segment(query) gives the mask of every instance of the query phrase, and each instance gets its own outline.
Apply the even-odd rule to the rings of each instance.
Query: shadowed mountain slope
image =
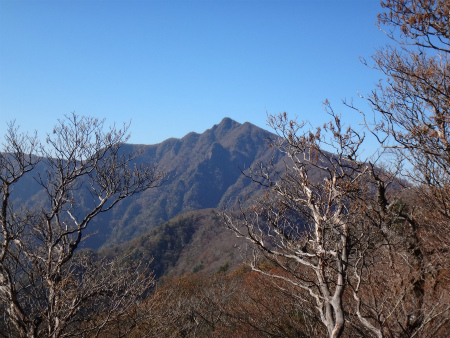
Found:
[[[214,209],[202,209],[188,212],[180,215],[148,231],[144,234],[125,243],[113,247],[100,250],[100,254],[107,257],[113,257],[119,254],[125,254],[129,259],[147,262],[153,261],[150,266],[156,278],[166,275],[180,276],[187,273],[194,273],[200,271],[211,273],[235,268],[244,260],[243,253],[233,247],[241,244],[244,240],[239,238],[230,230],[226,228],[218,210]]]

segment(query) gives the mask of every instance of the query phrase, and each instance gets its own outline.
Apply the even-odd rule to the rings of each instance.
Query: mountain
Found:
[[[176,216],[197,209],[217,208],[221,209],[235,205],[239,199],[244,200],[261,192],[262,188],[243,175],[241,170],[257,163],[268,162],[273,156],[278,162],[282,155],[269,147],[268,140],[276,136],[269,132],[247,122],[242,124],[225,117],[220,123],[200,134],[192,132],[180,139],[171,138],[157,145],[124,145],[124,151],[142,148],[143,152],[137,160],[141,163],[158,163],[159,169],[167,171],[171,179],[160,188],[150,190],[121,202],[111,211],[96,219],[90,230],[98,233],[87,240],[85,245],[92,248],[109,247],[122,243],[139,236],[156,226],[163,223]]]

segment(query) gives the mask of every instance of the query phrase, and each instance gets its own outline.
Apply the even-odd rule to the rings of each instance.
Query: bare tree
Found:
[[[432,336],[449,334],[450,311],[448,295],[450,291],[448,275],[450,258],[449,254],[450,244],[448,235],[450,223],[450,133],[449,129],[450,115],[450,65],[449,61],[450,45],[449,34],[450,3],[445,0],[389,0],[381,2],[385,11],[378,16],[379,25],[396,44],[379,50],[373,57],[373,67],[386,76],[386,80],[380,82],[376,89],[366,98],[373,110],[373,117],[350,104],[346,104],[361,113],[368,129],[378,140],[382,148],[395,155],[396,159],[406,164],[400,174],[411,183],[396,199],[386,198],[378,211],[387,211],[385,221],[391,232],[391,237],[395,235],[404,239],[403,245],[391,246],[391,265],[396,274],[390,274],[389,285],[398,292],[390,306],[384,303],[385,310],[383,323],[395,336]],[[388,323],[387,317],[397,317],[397,323]],[[402,268],[401,261],[407,263]]]
[[[450,175],[450,37],[449,29],[450,3],[446,1],[421,0],[423,1],[388,1],[382,2],[387,11],[379,15],[379,24],[390,29],[387,34],[398,43],[399,47],[381,50],[373,56],[374,67],[387,76],[387,81],[383,82],[367,97],[376,115],[374,120],[365,119],[368,127],[379,140],[381,145],[394,151],[410,164],[404,174],[419,187],[416,202],[425,206],[428,211],[434,210],[435,217],[448,225],[441,224],[431,230],[438,235],[442,245],[450,249],[450,243],[447,236],[450,217],[450,197],[449,193]]]
[[[269,123],[280,136],[271,143],[288,157],[282,174],[277,174],[272,166],[262,166],[257,170],[251,171],[249,177],[269,188],[267,195],[259,201],[251,214],[244,212],[238,221],[226,216],[227,224],[239,236],[245,237],[251,241],[265,257],[273,261],[289,274],[282,275],[277,273],[274,277],[291,283],[310,296],[330,337],[340,337],[343,332],[346,319],[344,303],[344,293],[348,284],[348,273],[359,239],[357,235],[362,232],[358,227],[361,204],[351,203],[363,190],[370,173],[368,164],[356,160],[363,137],[350,128],[345,128],[341,123],[340,117],[330,110],[333,120],[315,132],[303,131],[304,123],[299,124],[295,121],[289,120],[286,114],[270,117]],[[253,269],[265,274],[255,259],[250,263]],[[379,330],[372,326],[369,321],[364,321],[367,328],[378,333]],[[332,147],[335,152],[331,153],[323,150],[324,146]]]
[[[5,336],[34,337],[41,336],[60,337],[100,332],[105,323],[130,308],[133,302],[141,296],[152,282],[152,278],[137,266],[124,265],[119,262],[95,261],[92,255],[78,251],[91,221],[101,213],[108,211],[120,201],[142,191],[159,186],[164,180],[165,174],[152,167],[137,165],[134,161],[140,153],[125,153],[121,146],[128,138],[128,126],[105,128],[103,121],[73,114],[58,122],[44,144],[39,144],[37,137],[19,133],[14,124],[10,124],[0,156],[0,177],[2,185],[0,196],[2,200],[0,220],[0,303],[3,309],[3,323],[6,328]],[[42,188],[40,205],[32,208],[14,204],[13,191],[18,182],[32,175]],[[99,321],[84,322],[85,315],[96,317]],[[39,173],[35,168],[39,164]]]

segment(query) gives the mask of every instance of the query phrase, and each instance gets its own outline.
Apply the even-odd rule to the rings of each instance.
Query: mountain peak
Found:
[[[202,135],[203,136],[210,137],[215,141],[227,136],[231,131],[241,126],[241,124],[231,119],[231,118],[226,117],[222,119],[222,121],[218,124],[214,125],[211,129],[206,130]]]
[[[232,129],[241,125],[240,123],[228,117],[224,117],[221,122],[217,125],[217,128],[220,129],[227,130]]]

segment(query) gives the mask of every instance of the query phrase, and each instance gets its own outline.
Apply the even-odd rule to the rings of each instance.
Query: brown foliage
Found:
[[[251,271],[244,267],[229,274],[219,273],[208,275],[201,273],[176,278],[164,279],[153,295],[149,297],[144,305],[139,310],[149,315],[148,319],[144,321],[132,332],[131,336],[148,337],[247,337],[256,338],[269,336],[274,337],[303,337],[320,336],[322,331],[321,327],[317,325],[317,318],[311,316],[311,311],[305,307],[285,288],[290,286],[274,284],[271,279]]]

